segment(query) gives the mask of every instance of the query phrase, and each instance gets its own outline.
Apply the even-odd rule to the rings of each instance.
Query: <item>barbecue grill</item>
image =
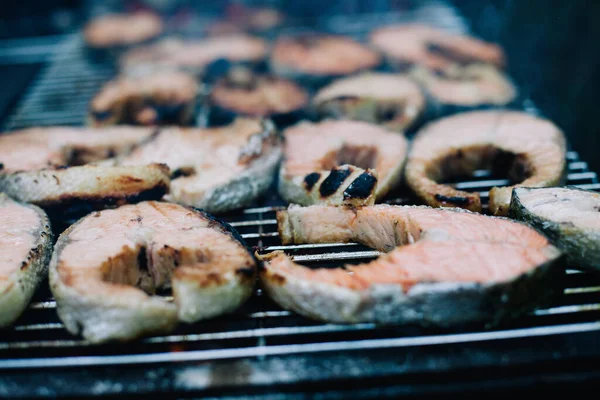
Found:
[[[493,328],[479,326],[442,329],[396,326],[379,327],[368,323],[341,325],[318,323],[281,309],[258,288],[251,300],[235,313],[190,325],[182,325],[172,334],[146,338],[131,343],[94,345],[67,332],[56,315],[56,305],[44,283],[28,309],[13,327],[0,334],[0,396],[48,397],[53,396],[118,396],[169,395],[182,397],[279,398],[283,394],[295,398],[395,397],[403,395],[518,389],[522,392],[540,383],[551,389],[573,383],[580,385],[599,381],[600,373],[600,275],[573,269],[564,269],[564,294],[548,307]],[[88,61],[79,31],[61,37],[45,67],[29,85],[14,109],[3,122],[3,130],[50,125],[80,125],[84,123],[89,100],[115,72],[111,64]],[[274,213],[285,205],[273,189],[258,205],[221,217],[238,230],[249,246],[262,253],[275,250],[283,250],[305,265],[332,266],[366,261],[379,256],[378,252],[357,244],[324,244],[281,246]],[[350,35],[360,39],[372,28],[388,22],[418,21],[431,23],[456,32],[467,32],[466,22],[455,10],[443,2],[424,2],[400,14],[373,14],[351,17],[339,15],[316,22],[321,29]],[[597,176],[575,151],[568,151],[568,184],[591,190],[600,190]],[[471,178],[453,183],[459,189],[478,192],[486,203],[490,187],[510,183],[505,179],[492,175],[490,171],[479,170]],[[415,204],[406,189],[401,188],[387,197],[386,202],[392,204]],[[532,113],[540,113],[531,99],[525,96],[519,100],[519,108]],[[287,31],[300,28],[288,25]]]

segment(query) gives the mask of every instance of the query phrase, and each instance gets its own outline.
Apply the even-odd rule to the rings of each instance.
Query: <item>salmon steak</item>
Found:
[[[336,80],[316,93],[312,101],[313,107],[321,117],[345,118],[373,123],[381,124],[393,130],[403,131],[412,126],[425,110],[426,102],[425,96],[418,84],[407,76],[400,74],[392,74],[368,72]]]
[[[227,225],[216,220],[206,213],[176,204],[159,202],[143,202],[135,205],[126,205],[115,209],[96,212],[84,217],[61,234],[56,243],[50,266],[50,286],[56,300],[58,314],[69,332],[82,335],[88,340],[95,343],[113,340],[124,341],[147,335],[171,331],[180,321],[190,323],[234,311],[251,295],[256,277],[256,263],[254,257],[238,239],[238,235]],[[173,302],[155,294],[156,289],[172,288]]]
[[[169,189],[169,169],[163,164],[149,164],[128,167],[100,164],[102,160],[119,154],[128,152],[137,145],[151,137],[154,131],[148,128],[118,127],[92,129],[60,127],[51,128],[33,128],[0,135],[0,190],[19,201],[33,203],[44,207],[80,202],[101,204],[130,202],[142,199],[160,199]]]
[[[39,284],[46,277],[48,265],[52,252],[52,232],[48,217],[41,209],[35,206],[16,202],[3,193],[0,193],[0,327],[6,327],[12,325],[25,309]]]
[[[267,43],[260,38],[244,34],[235,34],[197,40],[183,40],[172,38],[167,38],[153,44],[133,48],[124,53],[119,59],[120,71],[127,73],[135,73],[152,71],[156,70],[173,69],[182,70],[195,73],[202,73],[209,64],[220,59],[225,59],[231,62],[242,63],[240,62],[257,64],[263,61],[268,51]]]
[[[501,48],[493,43],[489,43],[473,37],[456,34],[424,24],[415,24],[390,25],[377,29],[370,34],[370,43],[382,52],[393,62],[402,67],[420,65],[433,70],[443,70],[454,65],[465,65],[477,63],[489,64],[501,68],[505,63],[505,56]]]
[[[489,207],[491,214],[503,216],[507,214],[511,198],[512,188],[516,186],[533,187],[544,187],[557,185],[564,180],[566,168],[566,142],[562,131],[550,121],[523,112],[501,111],[476,111],[459,114],[441,119],[430,123],[420,130],[414,139],[405,170],[405,180],[408,185],[421,200],[432,207],[458,207],[478,212],[482,211],[480,195],[459,190],[448,184],[443,183],[455,178],[469,177],[476,169],[490,169],[494,175],[507,177],[513,185],[502,187],[493,187],[489,193]]]
[[[199,89],[199,85],[194,77],[183,72],[171,71],[161,71],[132,77],[122,76],[107,83],[96,96],[92,99],[88,116],[88,123],[93,126],[120,125],[124,124],[139,125],[188,125],[192,120],[196,103],[196,99]]]
[[[162,130],[150,140],[134,149],[128,155],[114,159],[119,166],[139,166],[157,162],[164,163],[170,167],[172,174],[169,194],[164,198],[169,201],[201,208],[210,213],[221,213],[250,205],[266,191],[273,181],[282,153],[280,136],[272,123],[267,120],[239,118],[229,125],[213,128],[167,128]]]
[[[398,185],[401,178],[408,145],[406,139],[401,135],[376,125],[360,121],[342,120],[328,120],[318,123],[302,122],[285,130],[284,159],[280,168],[278,191],[287,202],[301,205],[322,204],[338,205],[340,204],[357,206],[373,204]]]
[[[572,187],[530,188],[520,187],[514,189],[509,211],[509,217],[524,221],[543,233],[560,249],[565,253],[569,264],[576,268],[584,268],[592,270],[600,270],[600,194],[594,192]]]
[[[340,268],[311,268],[297,264],[280,250],[262,256],[265,263],[260,275],[262,283],[268,294],[281,306],[310,318],[337,323],[371,322],[384,324],[405,323],[446,327],[472,323],[493,324],[531,310],[562,290],[554,284],[563,271],[558,264],[562,253],[543,236],[526,225],[500,217],[486,216],[460,209],[435,209],[424,206],[401,206],[379,205],[357,208],[314,205],[309,207],[291,206],[277,215],[279,233],[284,244],[356,242],[372,247],[384,253],[372,262]]]

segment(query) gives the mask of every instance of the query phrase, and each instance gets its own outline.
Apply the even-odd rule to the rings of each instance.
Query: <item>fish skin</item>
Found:
[[[296,264],[281,251],[262,256],[264,267],[260,274],[261,282],[270,296],[283,307],[313,319],[336,323],[372,322],[386,324],[407,323],[445,327],[473,323],[494,324],[533,309],[561,291],[556,284],[561,274],[562,253],[549,243],[545,237],[523,224],[499,217],[488,217],[461,209],[433,209],[429,207],[376,205],[357,209],[330,206],[290,207],[276,216],[283,244],[358,242],[388,253],[369,263],[349,266],[345,269],[307,268]],[[479,249],[505,258],[511,268],[495,269],[495,276],[490,276],[487,269],[469,270],[452,261],[452,257],[468,257]],[[524,238],[513,237],[515,232],[525,232],[531,247],[523,245]],[[432,269],[432,265],[445,266],[447,270]],[[468,228],[483,221],[483,227]],[[510,253],[515,255],[517,262],[510,261]],[[310,222],[318,217],[319,225]]]
[[[252,294],[256,275],[256,261],[243,244],[231,233],[232,229],[204,212],[172,203],[154,202],[144,202],[88,215],[62,233],[58,239],[50,265],[50,287],[56,299],[58,314],[69,332],[82,335],[91,342],[98,343],[112,340],[125,341],[152,334],[165,333],[174,329],[179,322],[193,322],[234,311]],[[155,289],[172,287],[174,303],[153,295]],[[94,247],[87,246],[86,242],[94,243]]]
[[[0,257],[0,269],[2,273],[0,280],[0,328],[11,326],[28,305],[40,282],[46,277],[48,265],[52,252],[53,235],[49,220],[44,211],[34,205],[24,204],[15,201],[4,193],[0,193],[0,215],[7,210],[11,215],[3,216],[0,222],[0,248],[2,253]],[[25,235],[30,247],[15,257],[7,259],[9,252],[21,250],[19,244],[12,243],[16,235],[21,238]],[[15,212],[25,213],[27,216],[20,216],[18,227],[11,223],[6,225]],[[28,227],[27,232],[23,219],[37,218],[36,226]],[[14,229],[20,230],[15,234]]]
[[[509,210],[509,217],[525,222],[544,234],[559,248],[566,254],[567,263],[573,267],[594,270],[600,270],[600,228],[594,227],[593,223],[600,208],[600,194],[574,187],[554,188],[529,188],[521,187],[514,189]],[[551,205],[552,201],[556,203],[555,213],[542,215],[536,208]],[[586,203],[583,208],[574,206],[577,196]],[[579,213],[580,217],[576,215],[565,216],[565,213]],[[532,195],[542,198],[529,197]],[[541,199],[545,203],[540,203]]]
[[[504,187],[495,187],[490,190],[489,209],[492,214],[502,216],[507,214],[513,186],[547,187],[557,185],[564,181],[566,169],[566,142],[562,131],[551,122],[522,112],[500,110],[466,112],[430,123],[420,130],[413,142],[405,170],[406,182],[419,198],[432,207],[461,207],[472,211],[481,212],[481,202],[479,194],[458,190],[449,185],[437,183],[446,174],[452,175],[454,170],[466,175],[478,168],[493,167],[493,160],[503,154],[511,154],[515,156],[511,165],[505,166],[503,172],[509,173],[522,169],[527,177],[516,185]]]
[[[327,120],[317,123],[303,121],[285,130],[284,158],[279,171],[279,181],[278,190],[280,194],[288,203],[304,205],[320,204],[361,206],[374,204],[400,183],[408,146],[406,139],[402,136],[378,126],[361,121],[337,120]],[[370,189],[358,196],[353,196],[354,191],[347,189],[364,174],[371,175]],[[342,173],[345,177],[340,183],[337,179],[335,190],[324,190],[323,185],[330,183],[332,175]],[[319,174],[318,179],[314,183],[306,180],[313,174]]]

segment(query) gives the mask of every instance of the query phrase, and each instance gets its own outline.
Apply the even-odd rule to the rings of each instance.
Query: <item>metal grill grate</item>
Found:
[[[342,325],[318,323],[281,309],[258,289],[249,302],[233,314],[190,325],[182,325],[171,335],[151,337],[127,344],[94,345],[68,333],[56,315],[55,304],[45,284],[27,310],[12,329],[4,331],[0,337],[0,370],[27,370],[28,375],[42,367],[42,378],[58,367],[90,367],[113,366],[147,368],[167,382],[165,387],[148,384],[147,391],[201,389],[218,385],[212,377],[215,371],[202,369],[207,365],[198,362],[228,360],[237,368],[252,359],[251,374],[241,381],[220,377],[220,384],[233,386],[279,382],[292,382],[309,379],[354,376],[366,377],[370,372],[368,364],[357,372],[332,370],[327,364],[313,364],[302,369],[299,359],[310,355],[346,353],[357,354],[367,351],[388,351],[452,345],[473,346],[477,343],[499,343],[510,348],[513,339],[528,339],[542,348],[548,338],[600,331],[600,276],[577,270],[565,270],[563,296],[549,308],[538,310],[507,325],[491,329],[478,328],[443,330],[404,326],[379,327],[369,323]],[[51,63],[31,85],[13,114],[4,123],[6,130],[41,125],[79,125],[84,122],[89,100],[105,81],[114,75],[114,69],[111,65],[91,63],[84,55],[80,36],[75,34],[67,37]],[[380,254],[359,244],[329,244],[282,246],[277,235],[275,212],[284,206],[273,190],[257,207],[226,215],[224,219],[237,229],[249,245],[262,251],[283,250],[292,255],[296,261],[310,265],[340,265],[347,262],[364,262]],[[117,374],[108,379],[111,385],[92,388],[85,386],[97,378],[82,377],[76,384],[71,380],[69,384],[50,382],[46,394],[81,393],[105,394],[139,390],[139,379],[148,379],[145,375],[128,385],[127,377]],[[568,184],[591,190],[600,190],[596,173],[589,171],[586,161],[580,161],[576,152],[567,153],[569,173]],[[456,183],[456,188],[479,192],[486,204],[489,188],[509,182],[494,177],[487,171],[476,171],[471,180]],[[415,204],[402,188],[385,201],[391,204]],[[18,378],[0,377],[0,393],[14,393]],[[460,18],[444,9],[438,13],[451,16],[450,23],[438,23],[464,31]],[[285,364],[280,367],[268,363],[286,356],[296,356],[295,367]],[[181,369],[165,378],[161,369],[149,369],[166,363]],[[344,23],[334,19],[330,26],[352,27],[353,31],[364,29],[365,25]],[[397,367],[382,364],[377,371],[399,372]],[[39,390],[18,386],[21,393],[40,394]],[[463,367],[476,364],[466,358]],[[531,109],[531,101],[526,101],[523,109]],[[266,376],[256,374],[258,364]],[[294,369],[294,377],[290,376],[286,368]],[[493,362],[503,362],[500,354]],[[194,368],[188,370],[189,362],[194,362]],[[551,351],[546,358],[555,357]]]

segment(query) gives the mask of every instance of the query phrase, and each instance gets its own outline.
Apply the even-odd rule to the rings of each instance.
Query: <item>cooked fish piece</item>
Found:
[[[455,189],[452,185],[441,183],[457,177],[470,176],[476,169],[490,169],[497,175],[507,176],[515,185],[504,187],[494,187],[489,192],[489,210],[496,215],[507,215],[512,188],[516,186],[542,187],[558,185],[564,179],[566,144],[562,131],[550,121],[521,112],[503,111],[478,111],[463,113],[438,120],[427,125],[418,133],[412,145],[405,170],[405,178],[408,185],[424,202],[433,207],[458,207],[481,212],[481,202],[479,194],[466,192]]]
[[[56,299],[58,314],[69,332],[81,335],[95,343],[111,340],[128,340],[150,334],[170,331],[181,321],[190,323],[233,311],[251,295],[255,280],[256,267],[255,260],[230,227],[216,220],[204,212],[170,203],[154,202],[144,202],[90,214],[63,232],[58,239],[50,265],[50,286]],[[154,294],[155,289],[172,288],[174,303]]]
[[[505,63],[505,55],[499,46],[465,35],[459,35],[427,25],[417,23],[387,26],[376,30],[370,34],[370,42],[395,63],[402,67],[420,65],[435,70],[443,70],[454,65],[464,65],[476,63],[491,64],[501,68]]]
[[[150,129],[127,127],[117,127],[102,129],[90,129],[59,127],[55,128],[33,128],[0,135],[0,190],[17,200],[44,206],[62,205],[80,201],[100,203],[119,203],[141,199],[160,199],[169,189],[169,170],[163,165],[140,165],[135,168],[105,165],[87,165],[130,150],[137,145],[151,137],[154,132]]]
[[[266,42],[259,38],[242,34],[237,35],[230,35],[192,41],[192,40],[185,41],[172,38],[163,40],[155,44],[134,48],[123,54],[119,61],[121,70],[125,72],[136,72],[160,69],[181,69],[193,72],[202,72],[207,65],[219,59],[226,59],[233,62],[239,62],[260,63],[266,57],[268,49]]]
[[[4,193],[0,193],[0,327],[10,326],[21,314],[28,304],[40,282],[46,277],[47,269],[52,252],[52,232],[47,215],[39,208],[35,206],[19,203],[13,200]]]
[[[483,64],[474,64],[465,66],[451,66],[442,71],[436,71],[419,67],[411,69],[410,76],[417,80],[434,100],[441,105],[453,105],[467,107],[473,107],[489,105],[499,106],[508,104],[516,98],[517,90],[508,77],[494,66]]]
[[[183,72],[173,71],[159,71],[152,73],[135,76],[122,76],[107,83],[96,96],[92,99],[88,116],[88,123],[93,126],[100,126],[124,124],[141,125],[187,125],[193,120],[199,86],[195,78],[191,75]]]
[[[164,27],[160,18],[156,15],[149,12],[140,11],[132,14],[111,14],[96,18],[89,22],[84,29],[84,38],[88,46],[99,49],[104,49],[139,44],[143,42],[156,37],[162,33]]]
[[[278,191],[287,202],[303,205],[324,204],[368,205],[383,197],[400,182],[407,150],[407,141],[403,136],[375,125],[359,121],[342,120],[338,121],[329,120],[318,123],[302,122],[285,130],[284,160],[280,168]]]
[[[600,270],[600,194],[572,187],[532,188],[519,187],[514,189],[509,211],[509,216],[526,222],[544,234],[560,249],[566,254],[569,264],[576,267]]]
[[[201,208],[208,212],[219,213],[247,206],[264,194],[273,180],[281,155],[281,140],[273,124],[267,120],[238,118],[231,125],[215,128],[176,128],[164,129],[150,141],[136,148],[129,154],[119,159],[118,163],[123,166],[134,165],[144,165],[155,162],[162,162],[167,164],[173,172],[169,193],[166,200]]]
[[[374,322],[379,323],[412,323],[422,325],[450,326],[469,323],[495,323],[531,310],[561,291],[555,281],[563,272],[559,265],[561,252],[550,244],[545,237],[523,224],[502,218],[485,216],[459,209],[434,209],[422,206],[400,206],[377,205],[358,209],[328,206],[292,207],[277,214],[278,226],[283,243],[311,243],[358,242],[387,253],[368,263],[337,268],[310,268],[299,265],[281,251],[264,255],[265,264],[260,276],[267,293],[283,307],[308,317],[335,323]]]
[[[347,37],[336,35],[322,35],[314,33],[305,33],[294,36],[283,36],[277,39],[271,52],[270,63],[271,68],[277,75],[296,80],[303,80],[307,83],[319,83],[332,78],[360,72],[377,67],[381,62],[381,56],[375,51]]]
[[[312,101],[313,106],[321,117],[345,118],[380,124],[392,129],[401,131],[411,127],[422,114],[426,105],[425,97],[418,84],[407,76],[399,74],[368,73],[361,74],[339,79],[317,92]]]
[[[237,67],[231,69],[226,75],[216,81],[210,93],[211,113],[218,109],[223,113],[259,117],[268,117],[274,120],[290,117],[292,113],[298,113],[308,104],[308,92],[292,81],[269,75],[253,73],[248,67]]]

